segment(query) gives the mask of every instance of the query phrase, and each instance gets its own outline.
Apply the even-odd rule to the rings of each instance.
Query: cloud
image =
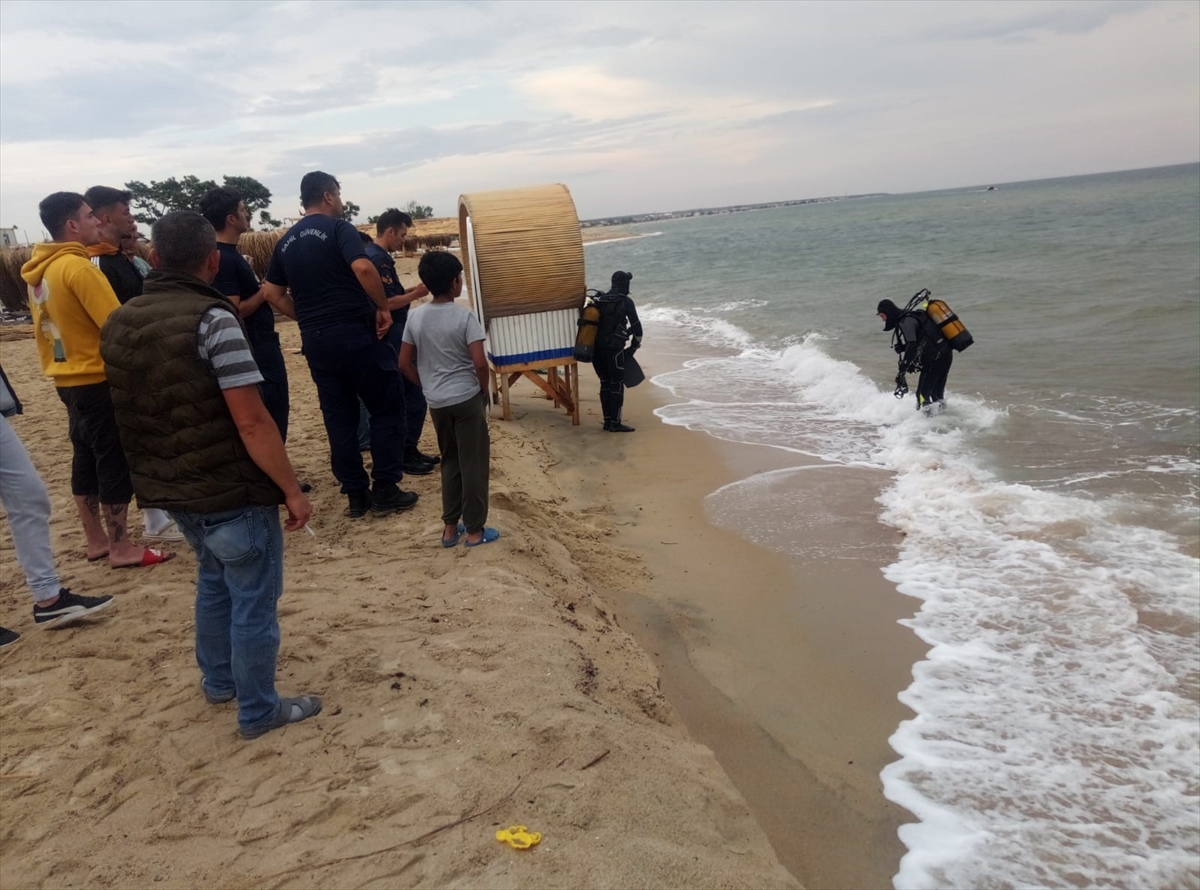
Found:
[[[518,86],[536,102],[552,110],[591,120],[599,120],[633,114],[643,114],[663,110],[665,98],[653,89],[650,83],[634,78],[608,73],[596,63],[548,69],[531,73],[517,79]]]
[[[1065,35],[1083,35],[1097,30],[1118,17],[1135,13],[1138,7],[1147,5],[1146,1],[1111,0],[1100,3],[1078,3],[1006,4],[1004,8],[976,5],[973,9],[981,11],[968,20],[930,28],[923,35],[932,40],[1029,40],[1040,34]]]
[[[299,176],[316,165],[336,173],[367,214],[412,197],[448,212],[461,191],[557,180],[569,182],[584,216],[860,191],[903,191],[995,179],[1001,169],[1018,178],[1192,160],[1200,156],[1200,5],[1178,3],[1044,2],[704,3],[369,2],[93,3],[6,0],[0,38],[0,221],[36,228],[36,202],[58,188],[189,175],[255,175],[280,196],[275,215],[292,215]]]

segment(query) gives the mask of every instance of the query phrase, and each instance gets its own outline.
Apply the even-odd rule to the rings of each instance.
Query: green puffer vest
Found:
[[[204,514],[283,503],[282,492],[248,455],[228,409],[214,373],[198,354],[197,330],[202,316],[212,307],[233,308],[227,298],[192,276],[168,272],[154,272],[147,276],[143,295],[132,299],[109,315],[101,333],[101,347],[121,440],[131,471],[132,483],[140,506]]]

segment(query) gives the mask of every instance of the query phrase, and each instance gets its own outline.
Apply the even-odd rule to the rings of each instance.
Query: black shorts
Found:
[[[56,390],[67,409],[69,421],[69,434],[73,448],[71,483],[73,496],[96,497],[101,504],[128,505],[133,496],[129,467],[120,441],[109,385],[104,382],[74,387],[61,387]]]

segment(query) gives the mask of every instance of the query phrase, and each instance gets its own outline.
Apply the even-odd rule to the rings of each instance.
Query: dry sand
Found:
[[[0,537],[0,622],[26,635],[0,662],[0,887],[59,887],[797,887],[712,751],[691,738],[660,689],[656,665],[621,626],[599,590],[651,592],[652,576],[640,556],[613,543],[627,505],[610,506],[591,474],[563,466],[565,443],[605,443],[597,427],[575,429],[545,401],[534,406],[555,431],[552,444],[534,424],[493,422],[492,523],[504,532],[501,542],[474,551],[441,549],[437,475],[408,480],[423,500],[410,514],[351,522],[329,472],[327,444],[293,324],[281,329],[292,386],[291,454],[301,477],[313,482],[315,536],[288,535],[278,685],[284,694],[313,692],[325,698],[322,715],[248,743],[237,738],[233,706],[209,707],[200,693],[192,649],[193,560],[189,552],[161,567],[122,571],[88,563],[70,495],[65,411],[37,367],[32,340],[6,329],[0,357],[27,410],[13,423],[52,493],[54,538],[63,582],[83,594],[118,594],[117,606],[90,623],[61,630],[37,630],[7,533]],[[515,823],[545,834],[540,846],[519,853],[495,841],[494,831]]]

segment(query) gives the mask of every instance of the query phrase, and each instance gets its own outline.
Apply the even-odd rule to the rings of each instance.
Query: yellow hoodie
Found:
[[[35,245],[31,258],[22,268],[21,275],[27,284],[37,347],[44,373],[59,387],[81,386],[106,381],[104,363],[100,355],[100,330],[111,312],[120,306],[117,298],[103,273],[90,261],[87,247],[77,242],[46,242]]]

